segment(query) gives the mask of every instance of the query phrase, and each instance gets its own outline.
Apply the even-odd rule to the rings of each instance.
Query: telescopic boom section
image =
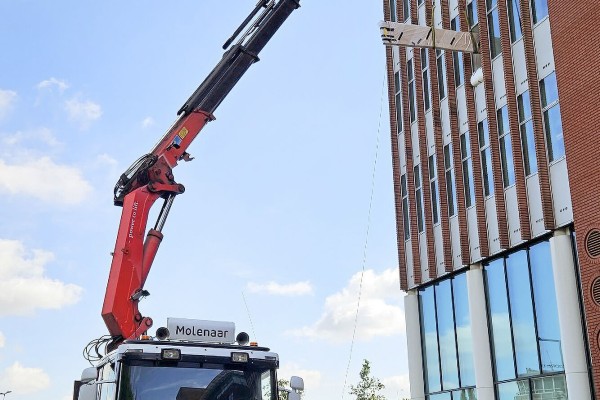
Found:
[[[115,205],[123,206],[102,312],[102,316],[112,337],[113,346],[126,339],[137,338],[153,325],[151,318],[143,316],[138,309],[139,300],[149,294],[143,287],[163,236],[161,232],[175,196],[184,192],[185,188],[174,180],[172,170],[180,160],[188,161],[193,158],[186,152],[188,147],[207,123],[213,119],[213,113],[250,66],[258,60],[258,54],[292,12],[300,6],[299,0],[260,0],[252,12],[222,47],[226,48],[246,29],[237,42],[227,50],[221,60],[196,90],[178,111],[179,117],[150,153],[142,157],[123,174],[115,186]],[[146,230],[150,209],[158,198],[163,198],[164,203],[154,228]]]

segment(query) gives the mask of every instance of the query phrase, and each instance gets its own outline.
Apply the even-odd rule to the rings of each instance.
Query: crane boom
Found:
[[[152,319],[139,313],[138,304],[141,299],[149,294],[143,287],[163,236],[162,230],[175,196],[184,192],[185,187],[175,181],[172,170],[180,160],[188,161],[193,158],[187,153],[187,148],[208,122],[214,119],[213,113],[250,66],[259,60],[258,55],[266,44],[294,10],[300,7],[299,0],[260,0],[251,13],[236,30],[223,47],[226,51],[220,61],[178,111],[178,118],[150,152],[139,159],[122,175],[115,186],[114,204],[123,207],[102,311],[102,316],[112,338],[111,346],[116,346],[124,340],[137,338],[152,326]],[[160,197],[164,201],[154,228],[146,230],[150,209]],[[245,28],[237,43],[229,47]]]

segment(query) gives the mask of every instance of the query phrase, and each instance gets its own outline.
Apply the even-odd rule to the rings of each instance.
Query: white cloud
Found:
[[[285,363],[280,366],[278,373],[278,378],[288,380],[293,376],[298,376],[303,378],[305,388],[310,390],[310,392],[315,393],[317,388],[318,389],[322,379],[322,375],[320,371],[316,370],[306,369],[301,367],[297,364],[293,363]]]
[[[311,294],[313,290],[311,283],[309,281],[305,281],[287,284],[281,284],[271,281],[264,284],[249,282],[247,286],[248,291],[252,293],[261,293],[275,295],[297,296]]]
[[[17,93],[13,91],[0,89],[0,119],[6,116],[12,108],[13,103],[17,97]]]
[[[88,129],[92,122],[100,118],[102,114],[102,110],[100,105],[89,100],[82,101],[77,98],[73,98],[65,102],[65,109],[70,119],[80,125],[81,129]]]
[[[5,338],[2,332],[0,332],[0,348],[4,347],[6,342]]]
[[[69,86],[67,82],[63,80],[60,80],[54,77],[52,77],[48,79],[40,82],[37,86],[38,89],[50,89],[53,87],[57,87],[60,92],[64,92]]]
[[[397,269],[391,268],[378,274],[372,270],[365,270],[362,282],[362,292],[356,332],[356,338],[362,340],[368,340],[376,337],[397,335],[405,333],[404,313],[401,307],[401,296]],[[326,298],[323,312],[319,320],[309,326],[288,332],[298,336],[304,336],[321,340],[324,339],[335,342],[345,341],[352,338],[353,333],[361,279],[361,272],[354,275],[344,289]]]
[[[22,366],[19,362],[15,362],[12,366],[6,368],[0,376],[0,387],[9,388],[14,394],[25,394],[34,393],[45,389],[50,386],[50,378],[41,368],[30,368]]]
[[[20,144],[22,142],[28,141],[44,143],[51,147],[56,147],[61,144],[49,128],[43,127],[25,131],[18,131],[13,134],[6,135],[2,138],[2,142],[7,145],[12,146]]]
[[[382,391],[386,398],[391,399],[399,399],[410,398],[410,391],[409,378],[408,373],[404,375],[400,375],[388,377],[381,379],[381,383],[383,383],[385,387]]]
[[[51,252],[40,250],[34,250],[27,253],[24,246],[21,242],[14,240],[6,240],[0,239],[0,316],[32,314],[36,309],[58,309],[76,303],[81,296],[82,288],[73,284],[67,284],[55,279],[48,278],[44,274],[44,266],[55,258]]]
[[[71,205],[80,203],[92,192],[92,186],[84,179],[80,170],[69,166],[56,164],[48,157],[43,157],[38,159],[26,160],[19,164],[9,165],[0,159],[0,192],[7,192],[11,194],[22,194],[34,197],[49,202]]]
[[[151,117],[148,117],[144,118],[141,124],[142,126],[142,128],[148,128],[154,125],[155,122],[153,118]]]

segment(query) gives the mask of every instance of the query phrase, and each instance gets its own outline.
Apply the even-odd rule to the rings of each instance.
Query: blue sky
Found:
[[[165,324],[167,316],[229,321],[281,355],[281,377],[298,374],[305,378],[307,399],[350,398],[348,385],[356,383],[363,358],[371,360],[373,374],[386,383],[388,399],[409,397],[402,302],[398,280],[395,224],[385,80],[385,55],[377,25],[383,15],[380,1],[304,1],[261,53],[261,62],[254,64],[215,113],[217,119],[206,127],[188,150],[196,159],[174,169],[176,180],[186,186],[186,193],[176,199],[164,231],[165,237],[145,287],[152,294],[139,305],[142,312],[155,320],[155,328]],[[221,46],[257,2],[253,1],[206,1],[86,2],[0,1],[0,231],[0,391],[13,390],[6,398],[17,400],[69,400],[73,381],[87,365],[81,354],[87,342],[106,333],[100,314],[121,209],[112,205],[112,188],[119,175],[138,157],[148,151],[174,120],[178,109],[221,57]],[[365,271],[356,339],[349,364],[353,325],[363,264]]]

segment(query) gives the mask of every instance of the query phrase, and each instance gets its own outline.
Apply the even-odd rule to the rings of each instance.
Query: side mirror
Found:
[[[97,390],[97,384],[95,383],[89,383],[87,384],[83,384],[79,389],[79,393],[78,400],[96,400]]]
[[[81,382],[85,384],[97,379],[98,375],[98,370],[94,367],[90,367],[85,369],[84,369],[81,376]]]
[[[303,391],[304,389],[304,383],[302,378],[297,376],[292,376],[290,380],[290,387],[295,391]]]

